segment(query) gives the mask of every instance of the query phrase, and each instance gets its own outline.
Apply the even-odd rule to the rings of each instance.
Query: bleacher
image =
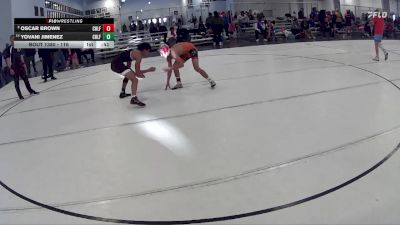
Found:
[[[124,33],[120,34],[115,37],[114,49],[107,49],[99,50],[94,53],[104,59],[112,57],[116,55],[125,50],[130,49],[136,48],[138,44],[145,42],[149,43],[153,49],[158,49],[160,45],[164,42],[164,37],[167,32],[151,33],[147,31],[140,31],[136,32],[132,32]],[[196,45],[203,45],[212,44],[213,40],[213,37],[203,33],[201,34],[191,34],[190,36],[191,40],[190,41]],[[243,28],[238,32],[238,36],[249,35],[254,35],[254,23],[257,21],[249,21],[250,26]],[[285,28],[289,28],[291,24],[286,21],[276,21],[275,30],[279,30],[284,27]],[[277,38],[285,38],[284,33],[277,31],[275,34]]]
[[[191,42],[196,45],[200,45],[209,44],[213,42],[213,37],[204,35],[191,35]]]
[[[275,38],[278,40],[284,41],[288,39],[286,38],[285,34],[280,30],[285,29],[290,29],[291,27],[291,23],[290,21],[282,20],[275,20],[274,30],[275,34]],[[256,21],[257,22],[256,20],[251,20],[253,21],[249,21],[248,25],[244,27],[239,28],[238,35],[239,37],[243,37],[254,36],[255,28],[254,29]],[[274,19],[266,19],[269,20],[269,21]]]
[[[137,32],[133,32],[125,33],[120,34],[115,37],[114,48],[115,49],[105,49],[97,51],[95,54],[101,56],[101,58],[107,58],[112,57],[118,54],[122,51],[135,48],[141,43],[146,42],[150,44],[153,48],[158,48],[160,45],[164,40],[164,35],[166,35],[166,32],[154,33],[150,34],[152,33],[141,31]]]
[[[253,35],[254,33],[256,20],[253,20],[248,22],[248,26],[240,28],[240,34],[249,34]],[[290,29],[291,25],[291,22],[283,20],[275,20],[274,30],[281,30],[282,28],[289,29]],[[273,20],[271,19],[266,19],[269,20]]]
[[[168,32],[150,33],[146,31],[142,31],[140,32],[135,32],[123,33],[116,36],[114,44],[114,49],[105,49],[97,51],[95,54],[100,56],[103,59],[109,58],[114,56],[125,50],[129,49],[133,49],[137,47],[141,43],[146,42],[151,45],[153,50],[158,49],[161,44],[164,43],[164,38]],[[212,44],[213,38],[205,35],[191,35],[191,42],[197,45]]]

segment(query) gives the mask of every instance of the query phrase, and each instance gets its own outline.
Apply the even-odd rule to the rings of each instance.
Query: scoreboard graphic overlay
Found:
[[[27,49],[32,48],[49,48],[66,49],[70,48],[85,49],[89,48],[94,49],[103,49],[114,48],[115,30],[113,18],[78,18],[74,19],[36,18],[14,18],[15,41],[14,44],[16,48],[22,48]]]

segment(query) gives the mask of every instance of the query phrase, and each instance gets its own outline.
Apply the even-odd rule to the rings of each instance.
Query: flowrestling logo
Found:
[[[386,18],[388,17],[388,13],[386,12],[368,12],[368,18],[372,18],[376,17],[381,18]]]

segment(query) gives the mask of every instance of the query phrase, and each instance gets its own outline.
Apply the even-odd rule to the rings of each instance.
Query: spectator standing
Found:
[[[138,27],[137,25],[138,31],[144,31],[144,26],[142,21],[140,19],[138,22]]]
[[[152,34],[157,33],[158,32],[157,28],[153,22],[150,23],[149,33]],[[150,35],[153,37],[154,37],[154,35]]]
[[[38,54],[39,52],[39,58],[40,56],[42,58],[43,74],[42,78],[46,83],[48,78],[55,80],[53,66],[53,53],[56,51],[53,49],[39,49]]]
[[[305,19],[304,13],[304,9],[302,7],[298,13],[298,19],[301,20]]]
[[[89,54],[91,56],[91,60],[93,64],[97,61],[95,61],[95,57],[94,50],[92,49],[84,49],[82,52],[82,56],[84,56],[87,61],[88,65],[89,63],[89,61],[86,55]]]
[[[78,61],[80,66],[81,65],[83,64],[82,59],[82,54],[83,56],[82,51],[81,49],[74,49],[75,53],[76,51]]]
[[[211,23],[211,27],[213,32],[214,38],[214,44],[213,42],[214,47],[217,45],[221,46],[223,45],[222,40],[222,35],[224,23],[222,18],[220,17],[218,12],[216,11],[214,11],[214,16]]]
[[[316,7],[314,7],[313,6],[312,11],[310,14],[310,25],[311,27],[315,27],[315,22],[319,21],[318,20],[318,12]]]
[[[400,17],[397,17],[395,21],[394,22],[394,27],[398,29],[399,31],[400,29]]]
[[[394,36],[394,26],[393,22],[391,18],[387,18],[386,20],[385,27],[384,37],[391,38]]]
[[[13,77],[11,76],[9,72],[10,72],[10,71],[7,64],[7,60],[4,58],[10,45],[11,44],[7,43],[6,42],[5,47],[2,53],[3,58],[5,62],[3,72],[3,78],[5,82],[3,83],[6,84],[10,82],[13,81]]]
[[[54,57],[53,62],[53,68],[57,71],[61,71],[65,69],[66,67],[66,60],[64,55],[63,50],[59,49],[56,52],[55,50],[53,57]]]
[[[331,21],[331,27],[334,33],[335,29],[336,31],[337,25],[337,18],[336,11],[332,11],[331,14],[330,13],[332,20],[331,18],[332,23]]]
[[[207,29],[211,29],[212,22],[213,18],[212,13],[209,13],[208,17],[206,19],[206,27]]]
[[[181,26],[179,26],[176,32],[177,34],[177,42],[189,42],[191,39],[190,33],[189,33],[188,29],[185,28]]]
[[[235,33],[236,29],[236,25],[234,21],[234,19],[232,15],[231,11],[228,11],[228,38],[229,38]]]
[[[238,24],[238,18],[236,13],[232,18],[231,20],[230,29],[230,33],[235,35],[236,38],[238,27],[239,27]]]
[[[5,84],[5,82],[3,80],[3,60],[2,53],[0,50],[0,87],[4,86]]]
[[[158,20],[155,25],[157,30],[158,32],[161,25],[159,21],[160,20]]]
[[[68,69],[75,69],[79,68],[79,62],[78,58],[77,49],[68,49],[67,52],[67,63]],[[72,65],[71,66],[71,67],[68,66]]]
[[[193,15],[192,16],[191,22],[193,23],[193,28],[196,29],[198,27],[197,22],[197,17]]]
[[[31,75],[31,63],[35,74],[36,76],[37,74],[37,73],[35,61],[36,49],[24,49],[22,51],[24,55],[24,60],[27,67],[27,74],[29,78]]]
[[[335,31],[336,17],[333,16],[331,12],[332,11],[328,11],[326,17],[327,31],[326,29],[327,33],[329,33],[331,37],[334,37]]]
[[[20,50],[14,48],[14,42],[15,36],[11,34],[10,39],[11,45],[7,47],[4,54],[4,58],[6,61],[8,68],[9,74],[14,78],[15,88],[20,99],[24,99],[19,86],[19,78],[21,77],[23,80],[27,89],[31,95],[39,93],[32,89],[27,76],[26,73],[27,69],[25,64],[24,61],[23,56]]]
[[[229,13],[230,13],[228,10],[228,13],[224,13],[223,11],[223,25],[225,33],[227,39],[229,39],[230,32],[229,31],[230,18]]]
[[[368,18],[364,26],[364,28],[365,36],[369,38],[370,37],[372,36],[372,30],[370,24],[371,22],[369,20]]]
[[[131,21],[130,26],[130,32],[134,32],[137,31],[137,26],[135,22],[133,21]]]
[[[2,53],[0,50],[0,70],[1,74],[3,70],[3,60]]]
[[[128,32],[128,30],[126,24],[123,24],[122,28],[122,32],[124,32],[124,33]]]
[[[335,13],[336,15],[336,26],[337,30],[341,30],[343,28],[343,24],[344,20],[343,16],[339,9],[336,9]]]
[[[350,35],[352,28],[353,19],[352,14],[350,10],[347,10],[345,16],[345,25],[347,34]]]
[[[318,18],[320,25],[320,32],[323,34],[324,38],[327,31],[328,27],[326,16],[326,11],[324,10],[320,10],[319,15],[318,13]]]

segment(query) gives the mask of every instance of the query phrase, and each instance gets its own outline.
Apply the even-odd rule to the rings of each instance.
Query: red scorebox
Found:
[[[103,24],[103,32],[114,32],[114,24]]]

